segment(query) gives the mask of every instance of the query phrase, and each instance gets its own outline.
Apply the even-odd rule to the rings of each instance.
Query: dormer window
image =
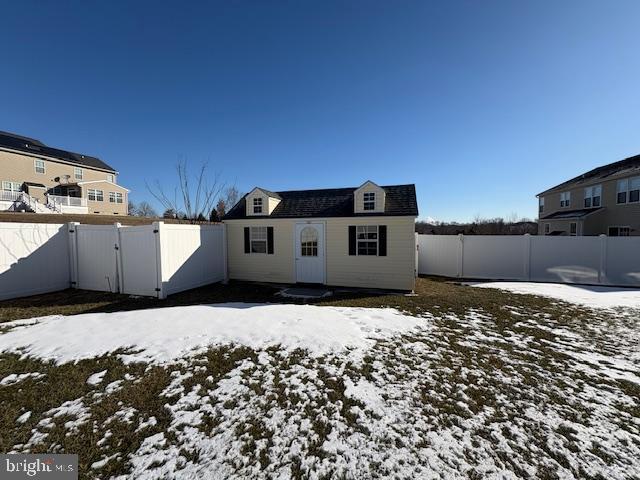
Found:
[[[363,203],[363,208],[365,211],[370,210],[375,210],[375,193],[373,192],[367,192],[363,194],[364,205]]]
[[[261,198],[254,198],[253,201],[253,213],[256,214],[261,214],[263,211],[263,199]]]

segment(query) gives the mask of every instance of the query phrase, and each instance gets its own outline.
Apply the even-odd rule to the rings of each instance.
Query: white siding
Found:
[[[386,194],[384,190],[373,182],[368,181],[360,187],[354,191],[354,213],[370,213],[374,212],[379,213],[384,212],[385,208],[385,204]],[[375,210],[364,210],[364,193],[369,193],[371,192],[375,193]]]
[[[339,286],[413,290],[415,285],[415,223],[413,217],[389,217],[371,217],[300,219],[261,219],[229,220],[224,222],[228,227],[228,252],[229,274],[231,279],[281,283],[295,283],[294,225],[298,222],[323,222],[326,227],[326,276],[328,285]],[[387,256],[382,257],[370,256],[348,256],[348,229],[349,225],[387,225]],[[244,229],[248,226],[274,226],[274,254],[244,254]]]

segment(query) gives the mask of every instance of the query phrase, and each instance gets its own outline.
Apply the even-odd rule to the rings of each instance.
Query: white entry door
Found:
[[[295,233],[295,241],[296,281],[300,283],[317,283],[321,284],[325,282],[325,261],[324,238],[324,224],[320,223],[302,223],[296,224]]]

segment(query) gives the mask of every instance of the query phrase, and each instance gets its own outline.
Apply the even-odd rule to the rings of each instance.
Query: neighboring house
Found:
[[[0,131],[0,210],[30,211],[40,213],[69,213],[127,215],[128,190],[117,184],[117,171],[97,158],[49,147],[34,139]]]
[[[275,192],[256,187],[238,202],[222,220],[227,226],[228,267],[230,279],[282,283],[307,283],[337,286],[391,289],[410,291],[414,289],[416,272],[416,255],[415,222],[418,212],[414,185],[380,186],[367,180],[361,187],[353,188]]]
[[[617,162],[594,169],[545,191],[537,195],[539,202],[539,233],[546,235],[590,235],[629,236],[640,235],[640,154]]]

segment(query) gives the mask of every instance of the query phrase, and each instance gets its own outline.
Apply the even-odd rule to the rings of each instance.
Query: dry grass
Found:
[[[640,387],[635,383],[606,376],[607,364],[578,368],[573,353],[615,351],[625,340],[616,336],[614,328],[638,329],[638,319],[613,316],[539,297],[467,287],[437,279],[420,278],[415,296],[354,292],[306,303],[363,307],[391,307],[429,318],[431,329],[379,342],[356,363],[341,355],[313,358],[303,351],[285,352],[276,347],[260,352],[244,347],[217,347],[189,361],[160,367],[143,364],[125,364],[114,354],[62,365],[11,354],[0,354],[0,379],[12,373],[40,372],[43,376],[0,387],[0,451],[24,451],[35,430],[49,435],[30,451],[80,453],[80,478],[102,478],[131,474],[131,459],[146,438],[162,433],[169,449],[179,452],[176,459],[155,460],[148,468],[170,468],[174,479],[183,468],[209,460],[191,431],[195,429],[202,439],[230,438],[237,444],[239,459],[227,461],[239,476],[268,478],[285,465],[293,478],[307,478],[314,472],[330,477],[348,476],[333,464],[341,459],[322,445],[337,432],[344,439],[361,436],[376,452],[404,452],[415,478],[426,472],[421,453],[434,447],[430,442],[433,432],[458,431],[470,434],[471,444],[459,458],[473,467],[463,473],[469,478],[482,478],[487,458],[518,478],[557,478],[568,472],[579,478],[603,478],[598,472],[625,462],[634,445],[611,445],[605,435],[589,444],[576,432],[610,423],[619,433],[640,439]],[[228,285],[214,285],[178,294],[163,300],[73,290],[0,303],[0,321],[54,314],[72,314],[225,302],[292,302],[274,295],[277,287],[233,282]],[[345,385],[362,381],[377,385],[389,412],[402,412],[402,420],[383,436],[375,435],[386,421],[347,391]],[[302,425],[307,420],[309,429],[284,443],[297,441],[303,450],[291,456],[273,454],[284,441],[269,420],[279,410]],[[88,419],[74,426],[74,416],[54,417],[49,411],[68,401],[79,401],[85,407]],[[412,478],[400,473],[407,465],[397,464],[394,471],[383,462],[370,461],[363,476]],[[244,394],[224,396],[215,389],[242,364],[240,379]],[[558,416],[558,422],[551,426],[526,419],[530,407]],[[89,375],[108,370],[101,385],[87,385]],[[199,424],[180,423],[184,412],[197,414]],[[33,414],[23,425],[15,420],[29,410]],[[111,457],[101,469],[90,469],[93,463]],[[606,403],[607,396],[637,400]],[[568,334],[581,336],[582,341],[570,344]]]

